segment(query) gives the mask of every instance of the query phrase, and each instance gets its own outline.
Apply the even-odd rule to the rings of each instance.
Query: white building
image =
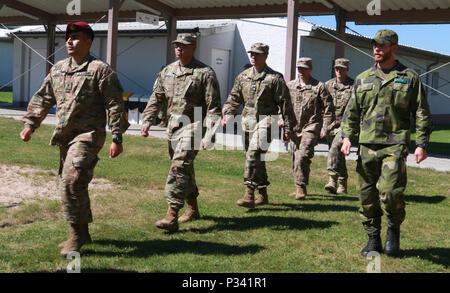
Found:
[[[267,62],[273,69],[283,73],[285,64],[286,18],[263,18],[257,19],[178,21],[177,32],[199,32],[199,37],[196,57],[203,62],[212,66],[216,72],[220,83],[222,99],[224,103],[235,78],[249,61],[247,50],[253,42],[264,42],[270,46],[269,56]],[[125,91],[132,92],[137,96],[149,97],[156,75],[165,64],[166,56],[166,31],[161,21],[160,27],[137,23],[120,23],[119,27],[117,72]],[[15,38],[14,43],[14,77],[22,76],[15,81],[13,87],[13,100],[16,105],[26,105],[33,94],[40,86],[45,76],[45,64],[41,57]],[[307,56],[313,58],[313,77],[325,81],[331,78],[334,53],[334,40],[320,29],[300,21],[298,31],[298,57]],[[421,74],[450,61],[450,56],[407,46],[400,46],[397,57],[404,64]],[[42,25],[18,28],[15,33],[41,55],[46,55],[46,36]],[[429,89],[428,97],[434,121],[438,123],[450,123],[450,98]],[[349,75],[354,77],[374,64],[371,58],[352,48],[347,46],[345,50],[345,57],[351,60]],[[422,78],[424,82],[450,96],[450,66],[446,66]],[[101,59],[106,60],[106,38],[107,24],[94,24],[93,29],[97,32],[91,51],[93,55]],[[371,55],[370,38],[347,33],[346,41]],[[65,26],[60,25],[57,29],[55,62],[67,57],[64,45],[64,34]],[[324,29],[329,32],[335,32],[331,29]]]
[[[0,75],[0,91],[11,91],[12,86],[11,82],[13,78],[13,42],[12,38],[8,36],[7,31],[1,28],[0,33],[0,56],[1,60]]]

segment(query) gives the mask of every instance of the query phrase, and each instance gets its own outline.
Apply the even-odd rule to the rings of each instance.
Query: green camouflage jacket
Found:
[[[325,82],[325,86],[332,97],[335,110],[335,123],[333,123],[328,127],[331,132],[330,135],[335,135],[339,128],[341,123],[344,112],[349,100],[350,100],[351,94],[353,87],[354,80],[348,77],[343,83],[339,82],[336,77]]]
[[[252,131],[257,122],[271,124],[269,117],[274,116],[282,115],[285,125],[285,133],[291,132],[292,127],[295,123],[295,119],[289,97],[289,92],[286,86],[283,76],[266,65],[264,69],[258,73],[252,66],[240,73],[235,79],[233,87],[223,108],[223,115],[234,115],[242,104],[244,104],[242,115],[243,131]],[[264,121],[258,121],[260,116],[268,116]]]
[[[343,137],[352,137],[359,133],[359,143],[376,144],[409,144],[410,140],[411,114],[416,118],[416,144],[428,144],[432,128],[432,124],[428,102],[418,74],[397,61],[396,65],[385,78],[375,64],[373,67],[360,74],[356,79],[351,99],[345,111],[341,127],[343,131]]]
[[[29,103],[26,115],[21,120],[33,129],[38,128],[52,107],[56,104],[56,116],[58,121],[50,142],[51,145],[66,145],[76,141],[84,141],[96,143],[104,142],[106,135],[105,127],[106,125],[107,117],[113,138],[122,135],[130,127],[125,115],[122,94],[123,90],[116,74],[107,64],[88,55],[81,64],[73,67],[71,57],[60,61],[53,66],[40,88],[34,95]]]
[[[298,136],[304,130],[319,135],[322,127],[328,135],[328,131],[329,125],[334,122],[335,119],[333,102],[331,97],[323,83],[311,77],[307,85],[301,86],[300,79],[290,81],[287,85],[289,89],[292,102],[296,119],[296,123],[294,130]]]
[[[180,65],[179,61],[175,61],[164,68],[158,77],[154,85],[153,92],[143,113],[143,126],[151,126],[165,102],[169,103],[167,113],[169,117],[168,125],[167,129],[169,138],[173,137],[177,131],[182,130],[183,135],[192,135],[198,128],[203,129],[203,134],[210,139],[214,134],[212,123],[216,125],[220,120],[221,108],[221,104],[219,84],[213,69],[194,58],[191,63],[184,67]],[[194,108],[200,109],[200,113],[195,113]],[[184,121],[183,117],[189,119],[189,121]],[[205,125],[207,129],[207,133],[205,135]],[[179,128],[182,123],[183,127]]]

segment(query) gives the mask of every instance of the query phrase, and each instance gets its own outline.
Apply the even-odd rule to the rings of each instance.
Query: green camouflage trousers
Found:
[[[341,148],[343,143],[342,133],[340,129],[335,135],[331,135],[327,136],[328,148],[329,148],[327,162],[327,169],[329,175],[338,175],[338,179],[347,179],[348,175],[345,158],[345,155],[341,152]]]
[[[177,140],[169,140],[169,154],[171,161],[171,165],[167,179],[165,189],[165,196],[169,205],[177,209],[183,208],[185,200],[198,197],[198,189],[196,184],[194,168],[194,160],[198,152],[190,142],[190,137],[182,137]]]
[[[262,122],[254,131],[243,131],[242,136],[244,140],[244,145],[246,153],[246,159],[244,177],[244,184],[254,189],[267,187],[270,183],[268,179],[266,167],[265,156],[272,140],[271,127],[265,127]]]
[[[104,144],[96,145],[90,142],[78,141],[70,145],[64,146],[60,146],[60,165],[59,169],[60,181],[59,187],[63,211],[65,219],[70,223],[83,224],[89,223],[93,221],[88,190],[88,186],[93,177],[94,169],[99,159],[97,155]]]
[[[359,193],[361,206],[359,212],[363,219],[363,224],[367,234],[372,235],[380,232],[381,224],[381,217],[384,211],[387,217],[388,226],[400,225],[405,220],[405,211],[404,192],[407,183],[406,160],[408,154],[408,150],[407,146],[402,144],[392,145],[368,145],[362,144],[360,147],[356,170],[358,174]],[[380,199],[382,204],[380,206]]]
[[[310,132],[302,132],[301,137],[297,137],[290,141],[289,145],[292,161],[292,165],[295,185],[298,186],[304,185],[304,186],[308,185],[309,179],[311,160],[314,156],[314,148],[317,143],[318,139],[318,135]]]

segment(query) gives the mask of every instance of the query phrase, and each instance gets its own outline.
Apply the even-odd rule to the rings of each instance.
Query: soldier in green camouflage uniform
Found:
[[[292,103],[296,118],[296,124],[294,127],[294,133],[289,144],[293,163],[294,180],[296,187],[295,197],[298,200],[304,199],[307,195],[306,186],[308,185],[311,160],[314,155],[314,148],[318,141],[319,135],[323,138],[327,136],[329,132],[329,127],[334,121],[334,108],[331,97],[323,83],[311,77],[312,65],[312,58],[304,57],[298,60],[297,66],[300,77],[287,83],[289,90]]]
[[[266,61],[269,49],[268,45],[261,43],[254,43],[248,52],[253,66],[245,70],[236,77],[233,87],[223,108],[223,118],[222,123],[225,127],[232,115],[236,113],[241,104],[245,104],[242,114],[242,126],[246,159],[244,182],[246,186],[246,191],[243,198],[238,200],[237,205],[249,208],[268,203],[267,187],[269,184],[264,157],[272,139],[271,131],[274,126],[278,130],[277,122],[279,110],[283,117],[285,124],[285,133],[288,138],[291,131],[291,126],[294,122],[294,118],[287,88],[283,76],[266,65]],[[255,202],[254,195],[254,189],[258,189],[260,195]]]
[[[117,157],[122,151],[122,135],[129,125],[125,117],[122,95],[123,90],[117,76],[107,64],[90,56],[89,51],[93,38],[93,32],[87,23],[81,22],[67,24],[66,37],[66,46],[70,57],[55,64],[45,79],[42,86],[33,96],[28,106],[27,113],[22,119],[25,125],[20,137],[27,142],[31,137],[31,133],[37,129],[52,107],[56,104],[57,125],[50,142],[51,145],[58,145],[60,149],[60,191],[65,218],[71,224],[69,237],[67,241],[60,243],[61,253],[64,257],[71,251],[78,251],[83,244],[91,242],[87,224],[92,222],[92,216],[88,191],[88,184],[92,180],[94,168],[98,161],[98,154],[104,144],[106,136],[105,126],[108,119],[113,139],[110,150],[110,157]]]
[[[395,255],[399,250],[400,225],[405,220],[405,210],[404,191],[407,183],[406,172],[406,160],[410,143],[411,113],[416,119],[416,142],[415,159],[418,164],[427,157],[426,149],[432,129],[429,107],[423,86],[417,73],[395,60],[395,53],[398,48],[398,37],[396,33],[390,30],[379,30],[372,42],[374,55],[376,63],[373,67],[360,74],[356,79],[351,99],[344,114],[342,126],[343,140],[342,153],[349,155],[351,143],[350,138],[359,133],[359,140],[360,146],[357,167],[360,200],[361,204],[360,213],[363,219],[363,226],[369,237],[367,245],[360,253],[365,256],[371,251],[383,251],[380,234],[381,226],[381,217],[384,211],[387,217],[388,229],[384,251],[387,255]]]
[[[342,144],[342,136],[340,126],[345,108],[351,96],[354,80],[348,77],[347,75],[349,68],[349,60],[344,58],[339,58],[335,60],[334,70],[336,76],[325,83],[325,86],[332,97],[335,110],[335,123],[330,125],[330,135],[327,136],[327,141],[329,149],[328,155],[327,166],[329,177],[329,182],[325,185],[325,189],[332,193],[347,193],[347,180],[348,176],[345,159],[345,155],[340,151]]]
[[[202,146],[204,150],[213,140],[215,130],[220,122],[221,109],[219,83],[212,68],[193,58],[197,38],[195,34],[189,33],[185,34],[179,34],[174,42],[175,46],[175,55],[180,59],[169,65],[162,70],[155,84],[152,95],[143,114],[143,126],[141,132],[143,136],[148,136],[148,131],[164,104],[167,103],[169,119],[167,129],[169,141],[169,153],[171,161],[171,166],[166,183],[165,194],[169,207],[165,218],[155,223],[158,228],[174,231],[178,231],[178,222],[185,222],[200,218],[197,204],[198,190],[195,179],[194,166],[194,160],[200,147],[200,141],[203,137]],[[186,199],[188,206],[184,214],[178,219],[178,212],[184,205]]]

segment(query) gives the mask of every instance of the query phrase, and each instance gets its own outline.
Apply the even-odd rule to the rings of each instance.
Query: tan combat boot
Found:
[[[305,199],[307,195],[306,186],[307,185],[299,185],[301,186],[297,186],[295,198],[297,199],[295,200],[301,200]]]
[[[81,229],[82,224],[72,224],[74,223],[70,224],[70,231],[68,240],[65,243],[60,253],[62,257],[66,257],[70,252],[76,251],[78,252],[83,245],[84,243],[82,235],[82,227]]]
[[[329,175],[329,180],[327,184],[326,184],[324,188],[329,192],[333,194],[336,194],[337,183],[338,177],[337,175]]]
[[[338,182],[338,186],[337,193],[339,194],[343,194],[343,193],[347,194],[347,179],[339,179]]]
[[[265,187],[263,188],[261,188],[258,190],[260,195],[258,197],[255,201],[254,203],[255,205],[256,206],[268,204],[268,199],[267,188]]]
[[[184,213],[181,217],[178,218],[178,222],[181,223],[187,222],[193,220],[199,219],[200,217],[199,211],[198,208],[197,199],[195,198],[193,199],[188,199],[187,202],[188,206]]]
[[[80,224],[81,226],[81,233],[83,244],[90,244],[92,243],[92,239],[89,233],[88,224]],[[58,244],[59,249],[60,248],[63,248],[67,242],[69,240],[67,240]]]
[[[158,228],[167,230],[171,232],[175,232],[178,231],[179,226],[178,225],[178,210],[173,207],[169,205],[167,213],[165,217],[155,223],[156,227]]]
[[[245,194],[243,198],[238,200],[237,203],[237,205],[248,208],[253,208],[255,207],[254,196],[254,189],[251,188],[247,186]]]

